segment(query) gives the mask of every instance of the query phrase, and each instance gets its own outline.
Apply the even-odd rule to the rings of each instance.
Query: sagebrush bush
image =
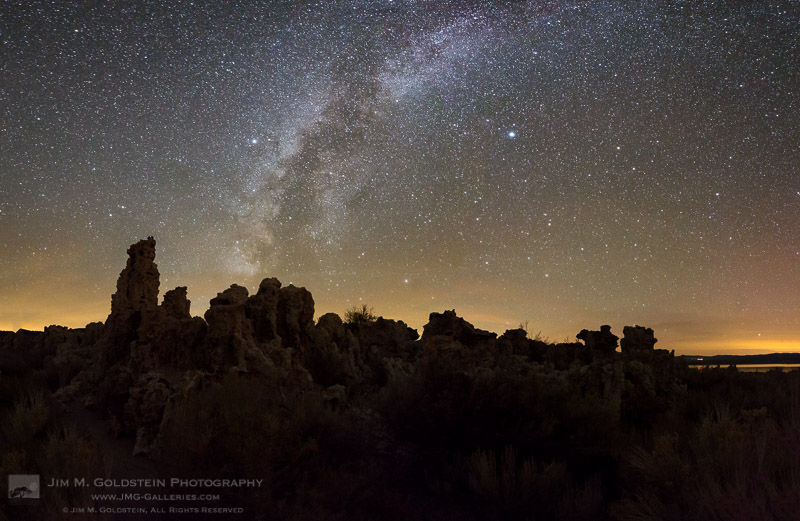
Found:
[[[0,459],[0,474],[21,474],[25,471],[27,458],[27,453],[23,450],[15,450],[1,455],[3,456]]]
[[[539,463],[529,457],[521,457],[510,444],[500,451],[476,450],[466,460],[464,474],[470,491],[486,503],[491,516],[506,519],[539,519],[584,520],[597,519],[602,516],[604,508],[603,491],[597,478],[592,478],[578,485],[564,462]]]
[[[275,514],[288,505],[298,506],[311,495],[324,493],[319,484],[334,482],[330,474],[360,461],[363,439],[352,419],[346,419],[326,405],[319,391],[311,390],[301,393],[282,387],[263,377],[229,374],[219,382],[182,399],[171,409],[171,419],[164,423],[161,435],[163,449],[169,456],[167,461],[171,471],[190,475],[264,479],[263,486],[237,499],[258,506],[260,511]]]
[[[678,520],[693,519],[700,521],[765,519],[785,521],[795,519],[800,505],[800,459],[790,456],[796,449],[796,432],[792,421],[777,422],[768,417],[768,408],[732,410],[731,403],[717,403],[689,433],[688,439],[682,440],[675,433],[658,436],[651,451],[637,446],[628,451],[627,466],[629,472],[622,481],[629,487],[627,496],[613,506],[614,518],[622,521],[648,519]]]
[[[354,306],[346,311],[344,315],[344,324],[351,324],[368,323],[375,322],[379,317],[373,313],[373,308],[366,305],[365,303],[360,306]]]
[[[4,434],[12,445],[25,443],[30,441],[45,429],[50,414],[50,410],[45,397],[44,391],[32,388],[15,401],[3,427]]]
[[[102,458],[98,448],[90,439],[82,435],[75,425],[67,424],[56,429],[47,436],[43,446],[39,463],[41,468],[45,468],[54,475],[75,477],[90,476],[99,468]]]

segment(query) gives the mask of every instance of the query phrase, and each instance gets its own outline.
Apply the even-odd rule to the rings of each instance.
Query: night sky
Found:
[[[529,331],[558,342],[608,322],[618,335],[625,324],[654,327],[660,347],[690,353],[800,350],[800,4],[796,2],[602,1],[524,2],[355,1],[345,2],[59,2],[26,0],[0,3],[0,329],[39,328],[52,323],[76,327],[105,318],[128,245],[151,234],[156,238],[162,292],[179,285],[188,285],[193,314],[202,315],[211,298],[234,282],[255,290],[262,278],[273,276],[311,290],[318,315],[366,303],[375,313],[421,328],[430,312],[453,308],[474,325],[500,333],[527,320]]]

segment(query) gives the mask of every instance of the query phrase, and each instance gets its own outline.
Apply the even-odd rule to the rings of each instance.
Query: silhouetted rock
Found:
[[[344,323],[337,313],[326,313],[319,318],[316,325],[317,329],[325,331],[329,335],[332,340],[339,338],[344,334]]]
[[[167,379],[157,372],[150,372],[140,376],[135,386],[130,389],[130,397],[124,407],[124,421],[126,428],[136,432],[136,442],[133,453],[135,455],[152,453],[157,447],[156,442],[165,407],[169,398],[175,392]]]
[[[414,361],[398,357],[382,358],[382,364],[381,371],[382,377],[380,381],[381,385],[386,385],[406,379],[415,372],[416,367]]]
[[[29,368],[37,368],[41,367],[45,356],[44,344],[45,336],[45,332],[41,331],[32,331],[20,329],[10,337],[6,348],[24,360],[25,365]]]
[[[403,322],[370,316],[346,324],[334,312],[323,315],[314,323],[314,298],[304,287],[283,286],[276,278],[263,278],[255,295],[236,283],[215,296],[203,318],[192,317],[185,285],[166,292],[158,306],[159,273],[155,261],[155,241],[151,237],[129,247],[127,264],[120,274],[107,321],[76,330],[51,325],[41,332],[0,333],[0,376],[33,374],[34,380],[41,375],[59,410],[68,414],[83,406],[106,419],[112,433],[135,443],[133,454],[154,458],[169,447],[170,431],[194,435],[198,454],[214,444],[217,450],[252,440],[251,417],[265,412],[255,423],[265,443],[258,440],[248,450],[300,450],[290,461],[306,462],[324,453],[324,465],[339,465],[339,452],[346,453],[374,438],[381,441],[368,451],[408,462],[408,454],[392,446],[402,435],[446,450],[455,446],[466,455],[476,447],[499,447],[514,439],[529,455],[561,445],[564,453],[583,459],[582,445],[597,432],[614,434],[621,417],[629,425],[646,426],[687,393],[673,355],[653,348],[656,341],[651,328],[625,327],[621,356],[615,356],[618,339],[605,324],[599,331],[583,330],[576,336],[585,342],[554,345],[528,338],[525,329],[509,329],[501,336],[476,328],[451,310],[431,314],[421,336]],[[220,421],[207,431],[188,433],[189,418]],[[252,389],[258,394],[249,413],[240,419],[236,408],[253,397]],[[359,426],[353,430],[341,430],[353,418]],[[207,462],[219,466],[212,456]]]
[[[531,361],[542,362],[547,352],[548,346],[545,342],[528,338],[526,329],[519,328],[507,330],[498,338],[498,349],[502,351],[506,350],[516,355],[522,355],[528,357]]]
[[[566,370],[574,363],[587,364],[591,362],[592,357],[590,352],[585,345],[579,342],[566,342],[560,343],[553,346],[549,346],[545,353],[544,359],[545,363],[550,364],[558,371],[562,371]]]
[[[245,307],[248,297],[248,290],[244,287],[234,284],[210,300],[210,307],[204,315],[208,326],[205,349],[208,351],[204,354],[209,357],[209,368],[244,366],[245,362],[245,355],[250,348],[255,346],[251,322],[246,318]]]
[[[397,356],[407,358],[414,355],[415,351],[412,344],[420,337],[417,331],[407,326],[404,322],[387,319],[380,317],[375,321],[355,324],[356,333],[359,344],[363,349],[375,348],[379,350],[382,356]]]
[[[389,359],[408,360],[415,359],[421,350],[417,341],[418,333],[401,321],[389,320],[381,317],[374,321],[362,321],[344,324],[338,315],[331,313],[321,316],[315,327],[310,330],[310,344],[304,355],[303,364],[313,376],[315,382],[328,386],[338,383],[345,383],[349,385],[365,383],[380,386],[386,384],[388,372],[399,366],[393,362],[389,363]]]
[[[303,364],[311,374],[315,382],[327,386],[344,383],[352,384],[367,377],[362,359],[361,349],[357,339],[353,332],[345,328],[341,318],[336,313],[328,313],[320,317],[316,325],[310,332],[310,344],[304,355]]]
[[[183,286],[167,291],[164,295],[161,306],[167,316],[177,319],[191,319],[190,308],[190,302],[187,297],[187,286]]]
[[[10,350],[13,345],[15,337],[15,333],[11,331],[0,331],[0,350],[5,351]]]
[[[35,367],[40,367],[44,356],[44,332],[37,332],[21,329],[16,332],[0,332],[0,374],[22,374]]]
[[[97,368],[97,378],[115,363],[126,363],[130,356],[131,344],[139,338],[139,330],[145,314],[153,314],[158,308],[159,273],[155,262],[155,240],[151,236],[130,246],[127,251],[128,255],[126,266],[121,272],[117,281],[116,290],[111,299],[111,311],[105,323],[103,338],[99,344],[99,364]]]
[[[103,334],[104,327],[102,323],[96,322],[88,324],[85,328],[69,330],[69,332],[57,346],[55,355],[52,359],[53,366],[58,376],[60,386],[66,385],[80,372],[88,367],[92,363],[96,356],[97,345]]]
[[[530,340],[527,336],[527,331],[521,328],[516,329],[510,329],[505,331],[498,339],[498,341],[507,341],[512,346],[514,354],[527,354],[528,348],[528,344]]]
[[[248,297],[248,292],[247,288],[233,283],[229,288],[220,293],[218,293],[216,297],[210,300],[211,309],[217,306],[233,306],[244,305]]]
[[[654,336],[654,332],[651,328],[647,328],[640,326],[625,326],[623,330],[623,337],[620,343],[622,353],[652,353],[654,350],[654,346],[657,340]]]
[[[256,342],[265,344],[277,341],[283,348],[292,348],[301,361],[309,342],[310,331],[313,326],[314,304],[312,295],[305,288],[292,286],[281,287],[281,282],[275,278],[266,278],[260,283],[258,292],[248,298],[245,307],[245,314],[251,324],[254,338]]]
[[[395,372],[404,366],[403,361],[415,359],[421,350],[416,340],[419,336],[416,330],[408,327],[404,322],[391,320],[380,317],[373,322],[361,321],[347,326],[347,330],[352,330],[360,347],[360,359],[363,363],[363,375],[366,380],[381,387],[385,385],[390,379],[390,372]]]
[[[425,349],[433,349],[440,347],[452,346],[456,344],[467,348],[486,347],[496,340],[497,334],[478,329],[464,319],[457,316],[454,310],[447,310],[442,313],[433,312],[429,316],[429,321],[423,328],[422,342]]]
[[[131,363],[137,371],[144,373],[161,367],[168,366],[175,369],[186,369],[204,366],[207,358],[203,350],[203,345],[208,327],[205,321],[198,317],[193,317],[165,310],[162,305],[160,309],[146,315],[139,332],[139,339],[131,343]]]
[[[309,331],[313,327],[314,301],[311,293],[304,288],[290,285],[281,289],[278,295],[277,320],[277,331],[284,347],[297,349],[301,361],[309,339]]]
[[[611,333],[611,326],[607,325],[602,325],[600,331],[591,331],[584,329],[577,334],[576,338],[583,340],[591,352],[606,356],[613,354],[616,350],[619,337]]]
[[[112,432],[116,435],[121,435],[128,432],[123,422],[125,405],[130,397],[130,390],[139,378],[127,364],[117,364],[105,371],[97,386],[96,399],[83,400],[88,405],[97,405],[100,409],[100,413],[109,420]]]
[[[251,321],[256,341],[263,343],[267,343],[278,337],[278,328],[277,321],[279,293],[281,286],[281,282],[275,278],[266,278],[261,281],[258,290],[256,294],[249,297],[246,306],[246,316]]]
[[[346,403],[346,388],[342,385],[337,384],[328,387],[324,392],[322,397],[325,402],[330,408],[335,410],[338,409]]]
[[[132,245],[127,252],[129,256],[126,266],[121,272],[117,282],[117,291],[112,295],[111,310],[111,315],[121,315],[151,309],[157,307],[157,302],[159,283],[159,274],[157,266],[154,262],[155,256],[155,241],[153,237],[149,237]]]

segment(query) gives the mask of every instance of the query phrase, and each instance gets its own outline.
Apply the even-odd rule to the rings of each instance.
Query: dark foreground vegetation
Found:
[[[131,490],[138,493],[219,493],[215,502],[162,502],[156,507],[242,507],[244,514],[214,515],[213,519],[376,520],[496,519],[521,520],[795,520],[800,510],[800,372],[740,373],[733,368],[694,370],[670,352],[656,349],[652,329],[626,326],[620,343],[607,326],[579,332],[575,343],[550,344],[529,338],[524,329],[509,330],[500,336],[475,328],[451,311],[432,313],[421,337],[402,323],[374,316],[368,308],[349,310],[344,321],[332,313],[313,321],[313,300],[307,291],[266,278],[255,295],[235,285],[214,298],[204,320],[190,315],[185,287],[169,291],[159,306],[154,244],[151,238],[132,246],[106,321],[74,331],[52,325],[43,332],[0,333],[0,474],[40,474],[43,486],[50,478],[203,478],[262,479],[262,487],[196,490]],[[66,507],[108,507],[110,502],[90,497],[107,489],[90,487],[42,488],[39,506],[15,506],[0,502],[0,519],[81,519],[62,510]],[[105,513],[91,519],[139,519],[134,515]],[[164,512],[145,519],[199,518]],[[142,500],[110,506],[144,506]]]

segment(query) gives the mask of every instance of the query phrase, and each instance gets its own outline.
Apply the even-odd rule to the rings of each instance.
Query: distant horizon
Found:
[[[571,334],[563,330],[553,335],[545,325],[538,326],[534,319],[528,319],[528,334],[532,338],[539,334],[543,340],[551,343],[578,342],[575,336],[581,329],[597,329],[604,324],[612,325],[612,332],[621,338],[623,327],[637,325],[652,328],[658,341],[654,348],[659,349],[675,350],[675,355],[700,356],[787,353],[800,353],[800,341],[791,339],[771,340],[767,338],[749,339],[725,339],[706,338],[702,340],[674,340],[673,336],[680,336],[680,330],[665,331],[656,324],[628,321],[601,321],[597,323],[576,324],[575,331]],[[441,306],[417,313],[395,314],[385,312],[365,299],[352,299],[344,305],[332,306],[325,299],[318,299],[313,288],[305,285],[300,281],[291,281],[295,286],[304,287],[310,291],[315,301],[315,311],[314,320],[327,313],[335,313],[342,318],[346,310],[364,304],[372,308],[376,315],[391,320],[402,321],[421,335],[430,313],[454,309],[458,315],[477,328],[495,333],[499,336],[508,329],[517,329],[525,320],[505,320],[501,317],[484,313],[472,306]],[[92,313],[88,310],[83,314],[73,314],[59,320],[50,320],[13,322],[7,319],[0,319],[0,331],[16,331],[20,329],[40,331],[49,326],[54,325],[77,329],[94,322],[104,322],[108,316],[114,285],[110,283],[108,295],[104,300],[105,310]],[[202,318],[213,296],[192,297],[192,286],[187,285],[192,315]],[[218,288],[218,294],[234,283],[246,287],[251,295],[257,291],[259,283],[247,284],[232,282],[226,286]],[[165,291],[175,286],[164,287],[163,278],[159,291],[159,303]],[[103,299],[98,299],[93,305],[101,306]],[[283,287],[291,284],[281,280]],[[79,305],[70,309],[80,309]]]

